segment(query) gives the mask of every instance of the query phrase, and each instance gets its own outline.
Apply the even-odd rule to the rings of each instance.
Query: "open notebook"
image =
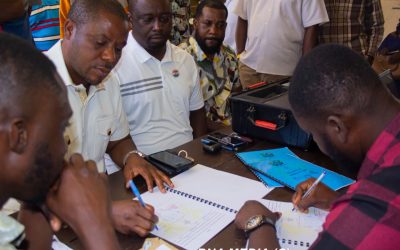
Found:
[[[198,249],[234,220],[237,211],[246,201],[252,199],[260,199],[270,192],[273,188],[267,188],[260,182],[214,169],[199,164],[173,178],[175,189],[168,188],[167,194],[160,193],[158,189],[154,189],[153,193],[147,192],[142,195],[144,202],[154,206],[156,214],[159,218],[158,226],[159,230],[153,230],[151,233],[183,248],[188,249]]]
[[[277,149],[265,150],[236,153],[236,155],[266,186],[275,187],[278,182],[294,190],[298,184],[310,178],[318,178],[324,170],[326,173],[325,177],[320,181],[332,189],[337,190],[354,183],[354,180],[319,166],[307,161],[303,160],[298,157],[291,151],[287,148],[279,148]]]
[[[260,199],[261,203],[272,211],[277,212],[281,212],[282,214],[281,218],[276,223],[277,235],[281,248],[293,250],[298,249],[308,249],[316,239],[318,235],[322,230],[322,226],[328,213],[326,211],[314,208],[310,208],[308,214],[302,213],[298,211],[292,211],[293,204],[289,202],[282,202]]]

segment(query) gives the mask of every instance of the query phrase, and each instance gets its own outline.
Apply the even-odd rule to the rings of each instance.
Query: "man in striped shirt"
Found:
[[[337,43],[348,47],[361,54],[372,64],[375,52],[382,39],[384,30],[384,19],[380,0],[325,0],[326,8],[329,16],[330,22],[323,24],[320,29],[319,38],[319,43]]]

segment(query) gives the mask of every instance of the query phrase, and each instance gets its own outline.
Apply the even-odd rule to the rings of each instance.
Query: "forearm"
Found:
[[[39,210],[35,211],[28,209],[22,208],[18,214],[18,219],[25,227],[25,239],[28,243],[28,250],[34,250],[51,249],[51,245],[53,232],[52,231],[48,221],[43,214]]]
[[[238,54],[242,53],[245,49],[247,39],[248,21],[241,18],[239,16],[238,19],[236,31],[236,38],[235,36],[236,41],[237,53]]]
[[[304,55],[310,51],[311,49],[315,47],[317,43],[318,29],[317,25],[315,25],[305,28],[305,30],[303,42],[303,50],[302,48],[303,55]]]
[[[200,109],[193,111],[190,112],[190,124],[193,130],[193,137],[196,138],[201,136],[207,134],[208,130],[207,131],[207,126],[206,115],[204,107]]]
[[[119,166],[122,168],[124,167],[123,165],[123,161],[126,155],[131,151],[136,149],[136,147],[130,135],[128,135],[128,136],[122,139],[117,141],[109,142],[109,144],[106,152],[110,155],[112,160]]]
[[[277,239],[275,229],[268,225],[264,225],[255,231],[250,234],[249,240],[249,244],[248,248],[251,249],[278,249],[280,248],[279,243]]]
[[[96,225],[95,221],[86,224],[83,230],[76,230],[75,232],[78,236],[84,247],[82,248],[87,249],[105,250],[112,249],[120,249],[119,245],[114,228],[112,225],[111,219],[110,221],[102,221]]]

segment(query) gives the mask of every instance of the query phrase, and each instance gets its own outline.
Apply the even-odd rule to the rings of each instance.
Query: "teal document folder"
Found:
[[[272,187],[279,183],[288,187],[294,190],[298,184],[310,178],[318,178],[324,170],[327,173],[321,182],[332,189],[336,190],[354,183],[354,180],[299,158],[291,151],[287,147],[275,149],[236,153],[236,156],[249,168],[250,168],[265,185]]]

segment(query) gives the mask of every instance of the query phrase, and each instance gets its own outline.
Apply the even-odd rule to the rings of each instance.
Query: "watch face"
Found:
[[[261,215],[257,215],[252,217],[247,221],[245,228],[245,230],[249,230],[258,226],[262,221],[262,217]]]

